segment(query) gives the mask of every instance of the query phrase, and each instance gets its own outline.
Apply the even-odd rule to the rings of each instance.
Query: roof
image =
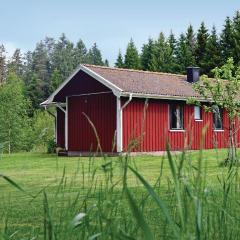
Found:
[[[198,93],[194,90],[192,84],[187,81],[186,75],[174,74],[158,72],[154,72],[138,70],[126,69],[92,65],[86,64],[81,64],[69,78],[65,80],[53,94],[45,101],[40,105],[47,105],[53,103],[55,95],[80,71],[83,71],[91,76],[112,90],[115,95],[120,96],[129,96],[130,94],[134,97],[168,99],[172,99],[185,100],[190,97],[200,97]]]
[[[174,74],[158,72],[154,72],[138,70],[127,69],[107,67],[103,66],[99,66],[83,64],[88,68],[104,78],[119,88],[124,92],[131,93],[153,95],[160,96],[164,96],[189,97],[200,97],[197,93],[193,88],[191,83],[187,82],[187,78],[186,75]]]

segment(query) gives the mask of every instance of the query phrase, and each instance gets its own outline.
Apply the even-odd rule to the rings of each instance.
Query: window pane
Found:
[[[223,128],[223,113],[222,109],[220,109],[216,107],[216,108],[213,113],[213,121],[214,129],[218,130],[222,130]]]
[[[176,105],[174,104],[170,106],[170,128],[173,129],[183,129],[183,109],[181,105]]]
[[[194,106],[194,119],[199,120],[201,119],[201,108],[198,106]]]

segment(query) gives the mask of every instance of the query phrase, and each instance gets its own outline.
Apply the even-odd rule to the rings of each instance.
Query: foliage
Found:
[[[32,121],[33,137],[32,137],[34,145],[34,150],[36,151],[45,152],[46,150],[50,150],[53,140],[54,142],[53,136],[54,138],[54,127],[55,121],[54,117],[47,112],[42,110],[36,110],[34,114]],[[49,151],[52,152],[52,151],[53,150]]]
[[[7,142],[8,149],[4,149],[10,153],[13,151],[25,150],[29,150],[32,144],[30,139],[31,133],[30,121],[27,114],[28,113],[29,103],[24,94],[23,83],[21,79],[14,73],[9,73],[6,82],[0,86],[0,103],[1,101],[0,110],[0,142]]]
[[[124,66],[124,68],[135,69],[139,69],[140,67],[140,61],[138,51],[132,39],[131,39],[127,46],[125,57]]]
[[[199,93],[201,96],[207,100],[211,100],[209,104],[204,104],[206,110],[213,112],[218,113],[219,109],[224,109],[227,113],[229,120],[229,125],[228,129],[229,133],[229,152],[227,162],[233,164],[238,161],[237,157],[236,144],[236,135],[238,131],[235,126],[236,122],[240,116],[240,101],[239,97],[240,85],[240,66],[235,71],[234,63],[232,57],[220,68],[215,68],[213,71],[214,75],[214,79],[210,79],[206,76],[203,76],[201,81],[195,84],[194,87]]]
[[[115,65],[115,67],[122,68],[124,67],[124,62],[121,52],[119,51],[117,59]]]

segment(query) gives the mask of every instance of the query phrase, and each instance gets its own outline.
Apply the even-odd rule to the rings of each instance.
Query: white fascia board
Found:
[[[118,87],[98,74],[93,71],[87,67],[83,65],[79,65],[79,67],[63,82],[50,96],[47,100],[40,104],[40,105],[45,106],[43,105],[48,105],[52,103],[54,98],[67,83],[71,81],[74,76],[81,70],[89,75],[104,85],[112,90],[115,95],[117,94],[120,95],[120,92],[124,91]]]
[[[114,84],[109,81],[98,74],[94,72],[94,71],[83,65],[81,65],[81,70],[83,71],[92,77],[97,80],[104,85],[112,90],[113,91],[120,92],[124,91],[122,89],[118,87]]]
[[[187,97],[176,96],[164,95],[148,94],[135,93],[127,92],[122,92],[121,95],[123,97],[130,97],[128,96],[132,95],[132,97],[139,98],[144,98],[155,99],[172,100],[186,101],[189,98]],[[206,100],[205,98],[200,98],[194,97],[198,100],[202,102],[208,102],[212,100],[208,99],[210,100]]]

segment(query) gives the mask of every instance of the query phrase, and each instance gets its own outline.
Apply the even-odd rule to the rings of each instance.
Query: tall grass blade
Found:
[[[178,235],[178,230],[176,225],[172,219],[170,213],[168,209],[164,203],[156,193],[154,190],[146,180],[136,171],[131,167],[129,165],[129,168],[138,178],[142,183],[147,190],[150,195],[155,201],[160,208],[164,214],[174,233],[175,237],[179,236]]]
[[[154,240],[154,239],[153,235],[149,226],[145,220],[143,215],[140,209],[137,205],[136,201],[135,201],[127,187],[126,186],[125,191],[126,195],[132,212],[138,224],[138,225],[141,229],[145,240]]]

